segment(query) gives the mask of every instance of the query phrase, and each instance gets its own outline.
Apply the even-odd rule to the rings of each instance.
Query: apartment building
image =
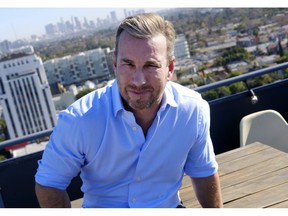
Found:
[[[92,50],[86,51],[75,55],[71,55],[46,61],[44,62],[44,66],[50,86],[57,86],[58,82],[64,86],[68,86],[74,84],[79,84],[83,83],[88,80],[94,81],[96,83],[109,80],[111,76],[111,70],[109,65],[109,58],[110,48],[105,49],[99,48]]]
[[[190,58],[190,55],[188,43],[186,39],[184,34],[179,34],[181,35],[177,35],[175,41],[174,52],[175,58],[177,61],[185,59]]]

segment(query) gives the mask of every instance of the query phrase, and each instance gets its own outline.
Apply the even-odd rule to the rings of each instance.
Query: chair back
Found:
[[[257,141],[268,145],[283,151],[288,152],[288,125],[286,121],[279,112],[269,109],[270,110],[265,110],[253,113],[243,117],[240,122],[240,146],[244,146],[252,143]]]

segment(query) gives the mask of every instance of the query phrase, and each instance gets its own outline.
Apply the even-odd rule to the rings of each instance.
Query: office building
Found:
[[[41,58],[36,55],[32,46],[27,46],[29,47],[20,48],[9,53],[0,59],[0,104],[3,109],[3,115],[7,126],[9,137],[5,137],[11,139],[24,136],[46,130],[50,130],[55,126],[56,120],[56,113],[52,98],[52,96],[44,69]]]

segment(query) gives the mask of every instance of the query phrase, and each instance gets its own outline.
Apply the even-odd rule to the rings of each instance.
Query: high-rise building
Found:
[[[75,24],[75,28],[78,30],[82,30],[83,28],[81,21],[77,18],[79,17],[74,17]]]
[[[56,25],[50,24],[49,24],[45,26],[45,30],[47,35],[53,35],[57,34],[58,30]]]
[[[128,10],[124,9],[124,17],[126,18],[128,15],[127,11]]]
[[[55,126],[56,120],[56,113],[52,98],[51,92],[49,86],[41,58],[36,55],[32,46],[28,46],[6,54],[6,56],[0,59],[0,104],[3,109],[3,114],[7,127],[10,140],[11,139],[35,133],[46,130],[50,130]]]
[[[116,23],[118,21],[117,16],[115,11],[112,11],[110,12],[111,18],[112,23]]]

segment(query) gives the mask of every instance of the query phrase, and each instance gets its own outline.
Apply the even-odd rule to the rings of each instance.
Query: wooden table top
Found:
[[[288,208],[288,154],[286,153],[266,145],[257,142],[252,144],[217,155],[216,157],[219,164],[219,172],[221,184],[224,208]],[[189,177],[185,175],[180,192],[181,197],[187,208],[196,208],[200,206],[194,194]]]

